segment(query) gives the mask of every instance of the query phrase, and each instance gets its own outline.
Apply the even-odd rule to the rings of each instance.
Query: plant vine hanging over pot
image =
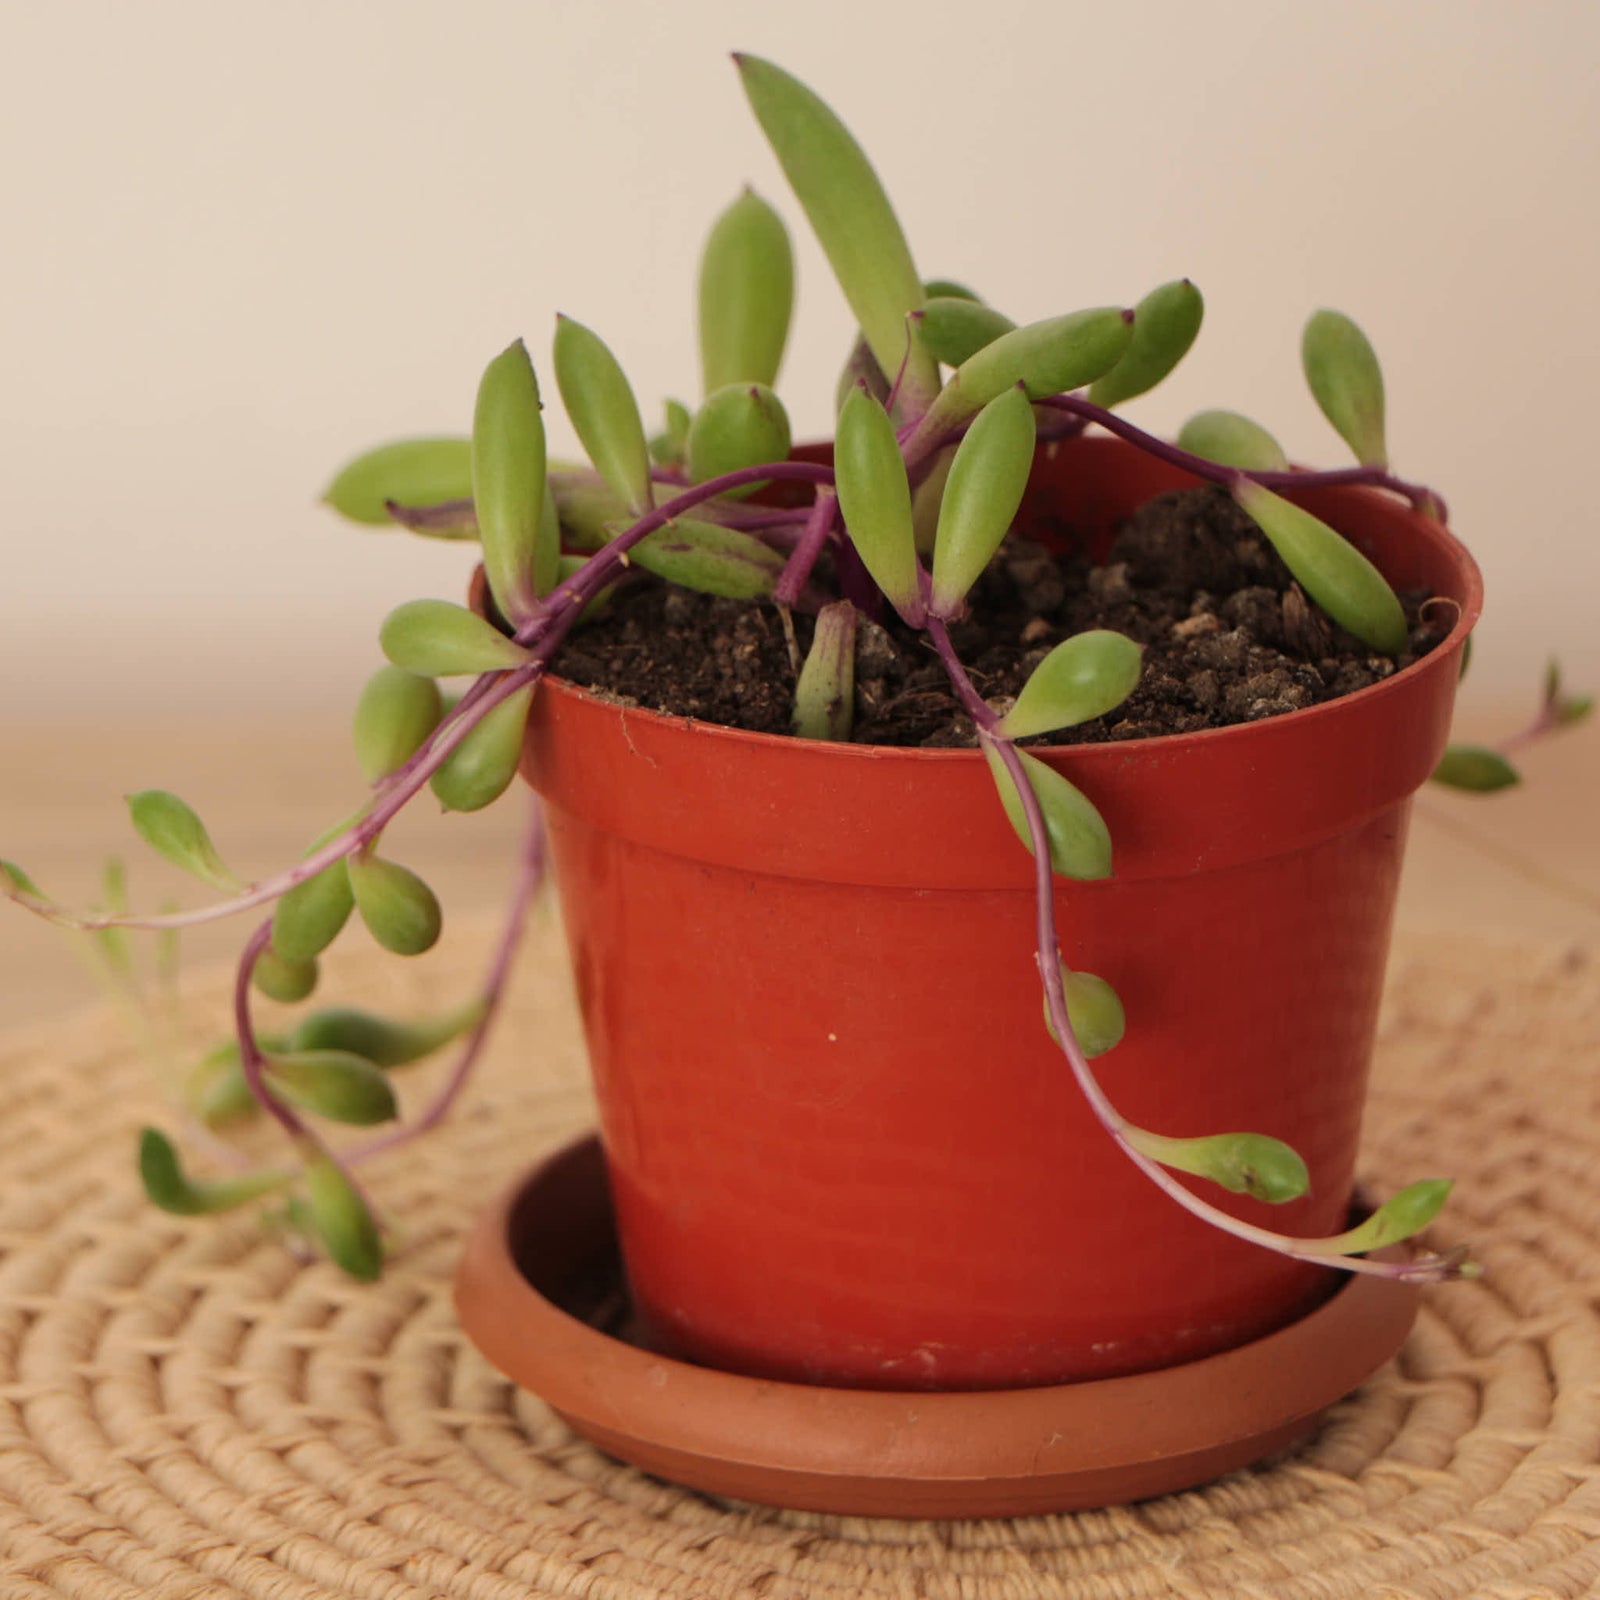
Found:
[[[69,912],[8,862],[0,881],[17,904],[92,936],[114,982],[135,985],[121,929],[162,931],[258,909],[238,970],[233,1035],[190,1074],[183,1109],[216,1133],[261,1110],[283,1131],[289,1160],[196,1178],[163,1132],[145,1131],[139,1165],[152,1200],[184,1214],[259,1204],[359,1278],[381,1271],[384,1232],[354,1173],[361,1164],[436,1125],[456,1102],[490,1029],[546,853],[537,814],[484,992],[444,1018],[395,1019],[335,1006],[259,1027],[252,993],[298,1005],[352,914],[398,956],[427,950],[442,928],[434,891],[383,850],[386,825],[424,790],[460,812],[494,803],[524,763],[549,806],[629,1266],[647,1319],[664,1345],[747,1370],[841,1381],[967,1387],[1049,1381],[1187,1359],[1287,1321],[1326,1292],[1326,1268],[1421,1283],[1473,1271],[1461,1252],[1391,1251],[1434,1219],[1450,1182],[1425,1176],[1346,1225],[1359,1107],[1408,794],[1428,775],[1482,791],[1516,780],[1503,751],[1444,747],[1450,700],[1479,602],[1475,569],[1447,532],[1439,496],[1390,472],[1377,357],[1350,318],[1320,310],[1306,324],[1301,357],[1313,395],[1358,464],[1322,473],[1293,469],[1269,433],[1236,412],[1204,411],[1166,442],[1115,409],[1165,378],[1198,336],[1203,301],[1186,278],[1137,301],[1016,324],[957,284],[923,281],[878,178],[845,127],[811,91],[770,62],[740,56],[744,89],[861,327],[841,380],[834,439],[796,451],[776,384],[794,299],[790,240],[777,212],[748,190],[715,223],[700,266],[701,404],[668,402],[665,431],[648,439],[623,367],[591,328],[558,317],[550,368],[587,462],[548,460],[535,367],[518,339],[484,370],[470,435],[396,442],[352,461],[326,496],[349,519],[481,544],[482,605],[413,600],[383,622],[385,657],[354,711],[355,750],[371,791],[292,866],[253,883],[236,878],[192,809],[164,790],[129,799],[142,839],[224,895],[204,909],[135,915],[114,873],[102,908]],[[1148,648],[1116,627],[1050,624],[1013,643],[1014,691],[998,699],[962,652],[977,609],[1026,539],[1073,527],[1100,547],[1153,496],[1186,486],[1243,530],[1302,639],[1297,711],[1168,739],[1119,739],[1118,710],[1149,691]],[[748,606],[785,642],[793,727],[774,739],[631,711],[558,682],[568,653],[647,586]],[[936,664],[972,749],[891,751],[854,743],[867,655],[893,637]],[[393,1071],[455,1042],[457,1067],[421,1114],[350,1146],[325,1127],[394,1121]],[[889,911],[886,935],[812,892],[842,882]],[[1169,633],[1228,632],[1213,597],[1190,592]],[[1551,677],[1534,734],[1588,711]],[[915,1184],[865,1184],[877,1214],[850,1199],[864,1162],[913,1173]],[[643,909],[680,919],[625,956],[622,927]],[[785,1278],[770,1243],[810,1231],[811,1263]],[[1339,699],[1338,646],[1380,681]],[[1280,953],[1247,985],[1233,958],[1248,939]],[[1114,1331],[1095,1336],[1085,1301],[1109,1305]],[[761,1300],[782,1327],[752,1334]],[[799,1173],[800,1212],[775,1181]]]

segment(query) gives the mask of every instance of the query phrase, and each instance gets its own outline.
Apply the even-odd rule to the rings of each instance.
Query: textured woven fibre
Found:
[[[1442,1171],[1462,1179],[1435,1240],[1471,1239],[1488,1277],[1431,1291],[1403,1356],[1337,1409],[1315,1440],[1275,1463],[1191,1493],[1098,1513],[967,1524],[874,1522],[724,1504],[647,1478],[580,1443],[534,1398],[515,1392],[467,1346],[450,1309],[449,1276],[468,1220],[516,1171],[589,1120],[581,1053],[552,928],[541,918],[494,1053],[464,1112],[439,1135],[374,1164],[372,1188],[402,1232],[400,1255],[380,1285],[354,1285],[325,1264],[300,1265],[245,1217],[189,1224],[155,1213],[136,1191],[132,1129],[160,1107],[116,1016],[101,1011],[0,1043],[0,1588],[2,1600],[196,1600],[236,1596],[259,1600],[525,1600],[528,1596],[949,1600],[1302,1600],[1526,1600],[1600,1593],[1600,960],[1583,950],[1401,941],[1392,977],[1368,1131],[1366,1176],[1379,1188]],[[335,973],[341,998],[426,1007],[459,998],[483,965],[486,939],[462,933],[420,975],[359,953]],[[221,975],[193,994],[186,1013],[206,1030],[224,1015]]]

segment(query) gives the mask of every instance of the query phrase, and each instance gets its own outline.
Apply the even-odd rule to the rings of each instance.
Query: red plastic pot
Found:
[[[1003,1388],[1150,1370],[1236,1346],[1295,1319],[1328,1295],[1338,1275],[1287,1261],[1196,1222],[1131,1168],[1092,1119],[1043,1027],[1034,959],[1031,870],[976,751],[885,750],[760,736],[626,708],[554,681],[536,699],[524,769],[545,801],[627,1274],[648,1337],[664,1352],[748,1375],[880,1388]],[[1110,979],[1128,1007],[1128,1036],[1096,1069],[1116,1103],[1138,1123],[1174,1135],[1252,1128],[1290,1141],[1310,1164],[1312,1194],[1283,1208],[1205,1191],[1253,1221],[1316,1235],[1345,1222],[1409,802],[1443,751],[1463,643],[1481,605],[1477,569],[1449,533],[1376,493],[1347,489],[1304,492],[1303,500],[1364,548],[1394,583],[1454,599],[1460,618],[1444,645],[1384,683],[1318,708],[1237,728],[1049,754],[1107,816],[1117,853],[1111,881],[1058,884],[1057,905],[1066,960]],[[1151,495],[1193,480],[1112,440],[1087,438],[1042,454],[1024,514],[1042,528],[1069,525],[1093,540]]]

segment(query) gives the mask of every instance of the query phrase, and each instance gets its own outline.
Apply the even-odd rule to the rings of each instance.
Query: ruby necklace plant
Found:
[[[577,321],[557,319],[554,378],[589,465],[547,461],[539,384],[520,340],[490,362],[479,387],[471,437],[404,441],[367,453],[338,475],[327,499],[349,518],[481,543],[488,615],[435,599],[400,605],[380,629],[387,665],[366,685],[354,714],[355,748],[372,792],[289,869],[247,885],[229,871],[195,812],[158,789],[130,796],[132,823],[148,845],[228,896],[204,909],[133,916],[115,878],[104,910],[76,914],[49,900],[18,866],[0,863],[0,887],[26,909],[94,936],[99,960],[123,990],[137,990],[120,929],[176,930],[271,905],[245,944],[234,992],[234,1037],[195,1068],[183,1098],[227,1175],[193,1180],[165,1134],[144,1131],[139,1166],[153,1201],[189,1215],[285,1196],[280,1220],[358,1277],[375,1277],[383,1259],[382,1227],[353,1174],[364,1161],[438,1125],[456,1101],[491,1028],[545,860],[536,809],[508,918],[480,997],[451,1015],[417,1023],[339,1007],[312,1012],[284,1034],[262,1031],[252,1013],[252,989],[292,1004],[315,989],[319,959],[355,911],[383,947],[403,956],[427,951],[440,935],[440,903],[421,878],[380,853],[386,825],[426,788],[449,810],[481,810],[513,783],[535,690],[569,636],[636,570],[672,585],[775,609],[795,667],[794,733],[808,739],[850,738],[858,619],[895,615],[925,636],[974,729],[1007,816],[1034,860],[1037,955],[1046,1024],[1107,1137],[1177,1204],[1226,1232],[1287,1256],[1400,1279],[1435,1280],[1474,1271],[1464,1252],[1369,1255],[1415,1235],[1435,1217],[1451,1184],[1435,1178],[1408,1185],[1348,1233],[1300,1239],[1235,1218],[1178,1180],[1180,1172],[1274,1203],[1306,1193],[1307,1166],[1286,1143],[1248,1130],[1179,1137],[1137,1126],[1117,1111],[1089,1064],[1123,1035],[1123,1006],[1104,978],[1070,968],[1056,930],[1055,881],[1112,875],[1112,830],[1085,795],[1017,742],[1085,724],[1123,703],[1141,678],[1140,646],[1109,629],[1080,631],[1046,654],[1010,705],[988,703],[950,636],[1012,525],[1039,445],[1096,426],[1225,490],[1263,533],[1312,605],[1371,651],[1392,657],[1408,646],[1406,612],[1384,577],[1346,538],[1278,492],[1322,484],[1369,484],[1443,521],[1439,496],[1388,471],[1382,378],[1370,345],[1348,317],[1321,310],[1307,324],[1301,353],[1311,391],[1359,465],[1325,473],[1294,471],[1268,433],[1235,412],[1201,412],[1170,444],[1125,421],[1113,408],[1159,383],[1186,353],[1201,327],[1202,297],[1188,280],[1162,285],[1135,306],[1084,310],[1019,327],[954,284],[922,282],[877,176],[846,129],[816,96],[773,64],[736,57],[749,99],[862,328],[844,373],[830,464],[792,458],[788,418],[774,391],[794,300],[790,241],[778,215],[748,191],[715,224],[700,267],[700,337],[705,399],[696,412],[669,401],[666,432],[648,440],[628,380],[606,344]],[[319,1124],[381,1125],[399,1116],[390,1073],[459,1039],[456,1067],[421,1116],[352,1148],[335,1149]],[[295,1160],[258,1169],[216,1135],[259,1109],[277,1121]],[[1505,752],[1455,747],[1436,776],[1481,791],[1516,781]],[[1552,676],[1532,736],[1585,714]],[[471,680],[452,704],[438,686],[447,677]],[[795,613],[816,617],[802,655]]]

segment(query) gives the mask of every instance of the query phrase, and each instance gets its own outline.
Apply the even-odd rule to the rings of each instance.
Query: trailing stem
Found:
[[[1421,1255],[1405,1261],[1379,1261],[1328,1252],[1329,1240],[1296,1238],[1243,1221],[1193,1193],[1169,1171],[1137,1148],[1128,1135],[1132,1124],[1118,1112],[1097,1081],[1070,1024],[1062,978],[1049,840],[1044,816],[1014,742],[996,731],[997,716],[980,696],[954,650],[943,621],[931,616],[927,625],[936,649],[959,699],[975,723],[980,741],[999,755],[1015,785],[1028,826],[1035,870],[1036,960],[1056,1038],[1078,1086],[1095,1115],[1125,1155],[1150,1181],[1198,1218],[1238,1238],[1297,1260],[1416,1283],[1456,1277],[1462,1264],[1458,1255]]]
[[[518,877],[485,983],[481,1015],[464,1042],[448,1078],[435,1097],[416,1120],[353,1150],[346,1159],[352,1166],[415,1139],[440,1124],[450,1112],[470,1078],[495,1023],[532,905],[546,874],[546,840],[541,807],[533,801]]]

